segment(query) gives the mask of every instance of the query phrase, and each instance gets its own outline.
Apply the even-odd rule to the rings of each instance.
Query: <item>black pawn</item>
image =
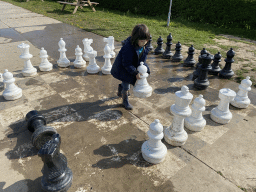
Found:
[[[154,51],[154,52],[156,55],[164,53],[165,50],[162,48],[163,43],[163,39],[161,37],[160,35],[157,41],[158,46],[157,47]]]
[[[212,68],[209,72],[209,74],[214,75],[218,75],[218,74],[221,70],[220,66],[219,68],[219,64],[221,61],[222,54],[221,56],[220,52],[218,52],[218,53],[214,55],[214,57],[213,62],[211,66],[212,66]]]
[[[194,53],[195,54],[194,50],[195,52],[195,48],[193,46],[192,44],[191,47],[189,47],[187,54],[188,52],[188,56],[184,61],[184,66],[193,67],[196,62],[193,57]]]
[[[150,34],[150,38],[147,44],[148,49],[151,51],[153,50],[152,41],[152,36]]]
[[[202,58],[201,57],[202,61],[202,64],[199,66],[200,70],[199,76],[194,80],[194,85],[197,89],[202,90],[206,89],[209,85],[208,75],[208,71],[212,68],[210,64],[212,60],[212,59],[209,53],[208,53],[206,54],[205,54],[201,56]]]
[[[233,48],[229,48],[231,49],[228,51],[226,55],[227,55],[227,58],[224,60],[226,63],[223,69],[219,72],[219,76],[222,78],[230,79],[234,74],[233,70],[231,69],[231,65],[234,61],[233,57],[235,56],[235,51],[234,53]]]
[[[170,59],[173,54],[171,51],[172,40],[172,36],[171,33],[167,36],[167,40],[165,52],[163,54],[163,58]]]
[[[208,53],[208,52],[204,47],[203,50],[202,49],[198,58],[198,63],[196,65],[196,70],[202,62],[201,61],[201,56]]]
[[[71,187],[73,178],[73,174],[71,170],[67,165],[67,159],[64,155],[60,153],[60,150],[61,138],[59,134],[53,134],[52,139],[45,143],[39,151],[38,154],[41,158],[44,163],[44,165],[42,171],[43,175],[41,181],[41,185],[43,190],[49,192],[65,192]]]
[[[35,110],[28,112],[26,115],[27,126],[29,131],[32,132],[33,132],[31,139],[33,146],[34,146],[39,150],[47,141],[51,140],[53,134],[57,133],[57,132],[53,127],[45,126],[46,124],[46,120],[43,116],[38,114],[38,111]]]
[[[175,51],[176,50],[174,55],[172,57],[172,61],[175,62],[180,62],[183,58],[183,56],[181,54],[181,50],[182,50],[180,42],[179,41],[176,45]]]

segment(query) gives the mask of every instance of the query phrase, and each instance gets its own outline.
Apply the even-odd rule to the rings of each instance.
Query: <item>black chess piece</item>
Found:
[[[187,54],[188,52],[188,56],[184,61],[184,66],[193,67],[196,62],[193,57],[194,53],[195,54],[194,50],[195,52],[195,48],[193,46],[192,44],[191,47],[189,47]]]
[[[157,47],[154,51],[154,52],[156,55],[164,53],[165,50],[162,48],[163,43],[163,39],[161,37],[160,35],[157,41],[158,46]]]
[[[208,73],[212,75],[218,75],[218,74],[221,70],[220,66],[219,68],[219,64],[221,61],[222,54],[221,56],[220,52],[218,52],[218,53],[214,55],[214,57],[213,62],[211,66],[212,66],[212,68]]]
[[[61,138],[59,134],[54,134],[51,139],[44,144],[40,150],[39,149],[38,155],[43,160],[44,164],[42,171],[43,175],[41,181],[41,185],[43,190],[49,192],[65,192],[71,187],[73,178],[73,174],[71,170],[67,165],[67,159],[60,151]]]
[[[168,59],[170,59],[173,54],[171,51],[172,40],[172,36],[170,32],[168,36],[167,35],[167,40],[165,52],[164,52],[162,57]]]
[[[152,51],[153,50],[152,41],[152,36],[150,34],[150,38],[146,46],[146,48],[147,46],[149,50]]]
[[[230,79],[234,74],[233,70],[231,69],[231,65],[234,61],[233,57],[235,56],[235,51],[234,53],[233,48],[229,48],[231,49],[227,52],[226,56],[227,54],[227,58],[224,60],[226,63],[224,67],[219,73],[219,77],[223,78]]]
[[[198,58],[198,63],[196,65],[196,70],[202,62],[201,61],[201,57],[203,54],[207,54],[208,52],[205,47],[204,49],[203,47],[203,51],[202,49]]]
[[[182,53],[181,55],[181,50],[182,50],[180,42],[179,42],[176,44],[175,53],[172,57],[172,61],[175,62],[180,62],[183,58]]]
[[[38,114],[38,111],[34,110],[32,110],[26,114],[26,118],[28,130],[31,132],[33,132],[31,139],[33,146],[34,146],[39,150],[47,141],[51,140],[53,134],[57,133],[57,132],[54,128],[49,126],[45,126],[46,124],[46,120],[42,115]]]
[[[194,85],[197,89],[202,90],[206,89],[209,85],[208,75],[208,71],[212,68],[210,64],[212,60],[212,58],[208,52],[207,54],[203,54],[201,57],[202,61],[202,64],[197,68],[200,68],[199,76],[194,80]]]

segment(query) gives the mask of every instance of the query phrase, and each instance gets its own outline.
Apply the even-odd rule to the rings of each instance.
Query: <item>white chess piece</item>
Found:
[[[48,58],[47,52],[42,46],[40,53],[41,62],[39,66],[39,69],[42,71],[51,71],[53,67],[53,65],[49,62],[47,58]]]
[[[4,87],[3,78],[2,73],[0,73],[0,88],[3,87]]]
[[[5,83],[6,87],[3,93],[3,97],[7,100],[15,100],[21,97],[22,97],[22,89],[18,87],[14,84],[15,80],[13,77],[13,74],[7,71],[9,70],[5,69],[5,73],[3,75],[4,80],[2,81]]]
[[[105,58],[105,62],[103,67],[101,69],[103,74],[111,74],[110,72],[112,68],[111,62],[110,58],[111,59],[110,51],[112,50],[110,48],[107,43],[104,49],[104,51],[105,55],[103,57]]]
[[[171,113],[174,115],[173,121],[170,127],[169,127],[164,130],[164,137],[165,141],[171,145],[176,146],[180,146],[184,145],[188,137],[187,133],[184,129],[184,118],[185,118],[191,115],[191,110],[189,107],[189,105],[193,97],[193,96],[189,91],[188,87],[186,86],[182,86],[181,91],[177,91],[175,94],[176,99],[175,100],[175,104],[173,104],[170,108]]]
[[[59,67],[66,67],[70,66],[70,61],[67,59],[65,51],[66,53],[67,49],[65,47],[66,44],[63,39],[64,38],[60,38],[60,41],[58,43],[59,48],[58,50],[60,53],[60,57],[58,61],[57,62]]]
[[[206,124],[206,120],[203,118],[202,113],[204,110],[205,112],[205,100],[203,99],[203,95],[200,94],[194,101],[191,108],[192,108],[192,112],[191,116],[185,118],[184,123],[185,121],[185,127],[190,130],[193,131],[200,131],[204,128]]]
[[[76,59],[75,60],[73,63],[74,63],[74,67],[79,68],[87,67],[86,66],[86,61],[83,59],[82,54],[83,56],[82,50],[79,46],[78,44],[77,47],[75,50]]]
[[[93,51],[93,47],[92,49],[91,44],[93,43],[93,39],[90,39],[86,38],[82,40],[82,41],[84,45],[84,55],[83,56],[86,61],[90,61],[89,60],[88,52],[89,52]]]
[[[229,103],[235,98],[236,94],[234,91],[228,88],[224,88],[219,90],[219,96],[220,100],[219,105],[211,110],[211,114],[210,116],[212,120],[216,122],[221,124],[225,124],[229,123],[232,118],[232,114],[229,109]]]
[[[111,56],[111,58],[115,58],[116,54],[114,51],[115,47],[114,46],[114,37],[112,36],[107,37],[109,38],[103,38],[103,41],[107,43],[111,50],[110,54]]]
[[[157,119],[152,123],[150,124],[150,128],[148,132],[147,132],[149,139],[150,140],[145,141],[142,146],[141,149],[143,158],[147,161],[154,164],[157,164],[163,161],[167,153],[167,147],[162,143],[161,139],[163,139],[163,127],[159,120]]]
[[[89,65],[87,67],[87,72],[90,74],[94,74],[99,72],[100,71],[100,67],[97,65],[95,57],[97,56],[97,51],[96,51],[92,50],[94,51],[88,52],[87,53],[89,57]]]
[[[148,75],[147,71],[147,67],[145,66],[143,62],[140,62],[140,64],[138,68],[136,69],[143,75],[140,75],[141,79],[137,79],[136,83],[133,89],[134,96],[141,98],[150,97],[152,94],[152,87],[148,84],[147,79]]]
[[[251,89],[252,82],[250,81],[250,77],[248,76],[247,75],[246,79],[242,80],[240,85],[239,86],[239,91],[237,93],[236,97],[230,102],[231,104],[232,105],[238,108],[247,108],[251,102],[249,98],[248,97],[248,91],[252,90]]]
[[[37,69],[34,67],[32,65],[30,59],[34,56],[29,53],[29,47],[31,47],[27,44],[23,43],[19,45],[18,44],[18,48],[20,48],[21,54],[19,57],[22,59],[24,59],[24,69],[22,70],[22,74],[25,76],[33,76],[37,75]]]

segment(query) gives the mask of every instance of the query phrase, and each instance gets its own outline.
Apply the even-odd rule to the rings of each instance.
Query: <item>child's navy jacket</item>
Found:
[[[143,52],[141,57],[139,59],[139,51],[136,51],[135,47],[132,45],[130,41],[131,37],[128,37],[125,41],[125,43],[119,52],[112,66],[111,73],[113,77],[121,81],[123,81],[133,85],[135,85],[136,79],[137,81],[136,76],[139,72],[138,73],[137,68],[142,60],[143,63],[144,61],[144,65],[148,68],[147,73],[148,73],[150,74],[150,70],[148,66],[145,62],[149,51],[149,50],[146,46]]]

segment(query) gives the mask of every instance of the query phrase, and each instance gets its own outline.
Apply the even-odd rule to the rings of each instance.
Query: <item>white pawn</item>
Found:
[[[170,127],[166,128],[164,131],[164,137],[165,141],[171,145],[176,146],[180,146],[184,145],[188,137],[187,133],[184,129],[184,119],[189,116],[191,115],[191,110],[189,107],[189,105],[193,97],[193,96],[189,91],[188,87],[186,86],[182,86],[181,91],[179,91],[175,92],[176,99],[175,100],[175,104],[173,104],[170,108],[171,113],[174,115],[173,121]]]
[[[117,55],[116,54],[114,51],[115,47],[114,46],[114,37],[112,36],[107,37],[109,38],[103,38],[103,41],[107,43],[111,50],[110,54],[111,56],[111,58],[113,58]]]
[[[3,75],[4,80],[2,81],[5,83],[6,87],[3,93],[3,97],[7,100],[15,100],[21,97],[22,97],[22,89],[18,87],[14,84],[15,80],[13,77],[13,74],[7,71],[9,70],[5,69],[5,73]]]
[[[252,90],[251,89],[252,82],[250,81],[250,77],[248,76],[247,75],[246,79],[242,80],[241,84],[239,86],[239,91],[237,93],[236,97],[231,101],[231,105],[232,105],[238,108],[247,108],[248,106],[251,102],[249,98],[248,97],[248,91]]]
[[[53,67],[53,65],[49,62],[47,58],[48,58],[47,52],[42,46],[40,53],[41,62],[39,66],[39,69],[42,71],[51,71]]]
[[[110,59],[112,58],[110,54],[111,49],[110,48],[107,43],[104,49],[104,51],[105,55],[103,57],[105,58],[105,62],[103,67],[101,69],[103,74],[111,74],[110,72],[112,68],[111,62]]]
[[[205,112],[205,100],[203,99],[203,95],[200,94],[194,101],[194,103],[192,105],[192,112],[191,116],[185,118],[184,123],[185,121],[185,127],[190,130],[193,131],[200,131],[204,128],[206,124],[206,120],[203,118],[202,113],[204,110]]]
[[[22,74],[25,76],[33,76],[37,75],[37,69],[34,67],[32,65],[30,59],[34,56],[29,53],[29,47],[31,47],[27,44],[23,43],[19,45],[18,44],[18,49],[19,47],[21,51],[21,55],[19,57],[22,59],[24,59],[24,69],[22,70]]]
[[[167,147],[162,143],[161,139],[163,139],[163,127],[159,120],[157,119],[152,123],[150,124],[150,128],[148,132],[147,132],[149,139],[150,140],[145,141],[142,146],[141,149],[143,158],[147,161],[154,164],[157,164],[163,161],[167,153]]]
[[[219,94],[220,101],[218,106],[214,108],[211,110],[211,114],[210,116],[212,120],[216,122],[221,124],[225,124],[229,123],[232,118],[232,114],[229,109],[229,103],[235,98],[236,94],[234,91],[228,88],[222,88],[224,89],[220,89]]]
[[[94,74],[99,72],[100,71],[100,67],[97,65],[95,57],[97,56],[97,51],[93,51],[95,50],[92,51],[87,53],[89,57],[89,65],[87,67],[87,72],[90,74]]]
[[[83,56],[86,61],[90,61],[89,60],[88,52],[89,52],[93,51],[93,47],[92,49],[91,44],[93,43],[93,39],[90,39],[86,38],[82,40],[82,41],[84,45],[84,55]]]
[[[66,53],[67,49],[65,47],[66,44],[63,39],[64,38],[60,38],[60,41],[58,43],[59,48],[58,50],[60,53],[60,57],[58,61],[57,62],[59,67],[66,67],[70,66],[70,61],[67,59],[65,51]]]
[[[83,56],[82,50],[79,46],[78,44],[77,47],[75,50],[76,59],[75,60],[73,63],[74,63],[74,67],[78,68],[82,68],[86,66],[86,61],[83,59],[82,54]]]
[[[136,83],[133,89],[134,96],[141,98],[150,97],[152,94],[152,88],[148,83],[146,78],[148,77],[147,68],[142,61],[140,64],[138,68],[136,69],[143,75],[140,75],[141,79],[137,79]]]

